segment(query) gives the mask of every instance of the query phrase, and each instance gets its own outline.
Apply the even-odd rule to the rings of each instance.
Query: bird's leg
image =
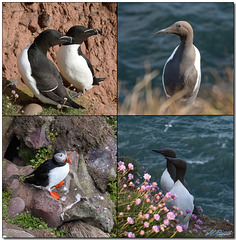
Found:
[[[57,187],[57,188],[62,186],[65,182],[63,179],[61,182],[54,186],[56,187]]]
[[[56,200],[60,199],[60,197],[58,193],[57,192],[53,192],[49,191],[50,195],[56,199],[58,199]]]

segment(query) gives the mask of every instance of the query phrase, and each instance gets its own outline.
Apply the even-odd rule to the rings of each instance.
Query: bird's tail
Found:
[[[106,79],[104,78],[98,78],[94,77],[93,80],[93,85],[99,85],[99,83],[104,81]]]
[[[69,106],[67,107],[72,107],[78,109],[85,109],[85,107],[83,107],[83,106],[76,103],[76,102],[69,98],[65,103],[64,105]]]

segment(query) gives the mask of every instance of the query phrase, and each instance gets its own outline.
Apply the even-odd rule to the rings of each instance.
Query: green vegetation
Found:
[[[62,237],[68,232],[65,230],[60,230],[60,231],[55,228],[49,228],[42,218],[38,218],[30,215],[29,212],[20,213],[19,215],[14,218],[9,218],[8,213],[8,207],[12,193],[12,192],[9,188],[8,191],[3,191],[2,198],[2,216],[4,220],[8,223],[10,223],[18,226],[22,228],[31,230],[40,229],[49,229],[57,238]]]
[[[3,94],[2,97],[2,112],[3,116],[16,115],[20,115],[19,112],[21,108],[21,106],[15,104],[13,99],[8,96],[5,94]]]
[[[53,141],[55,140],[55,139],[58,135],[58,134],[55,130],[51,130],[51,131],[46,130],[45,132],[49,138]]]
[[[4,159],[2,162],[2,166],[5,167],[6,165],[6,161]]]
[[[33,153],[25,152],[22,148],[18,148],[19,152],[27,161],[27,165],[32,165],[34,169],[35,169],[44,162],[48,159],[52,157],[53,155],[54,149],[53,149],[49,146],[45,147],[43,147],[35,150]],[[55,135],[54,132],[52,136],[51,134],[51,137]],[[54,137],[53,137],[54,139],[56,138]]]
[[[115,135],[117,136],[117,117],[115,116],[105,116],[106,122],[111,126],[113,130]]]
[[[232,67],[228,67],[223,70],[223,76],[221,76],[217,70],[212,70],[211,73],[215,80],[215,84],[210,86],[202,87],[200,85],[200,90],[193,107],[183,106],[180,100],[184,93],[185,92],[180,92],[168,99],[164,96],[163,89],[155,88],[152,87],[152,80],[156,81],[157,77],[161,78],[158,71],[150,71],[150,66],[146,66],[146,73],[143,79],[137,82],[131,91],[124,89],[127,94],[123,102],[118,104],[119,114],[127,115],[134,115],[132,114],[141,115],[188,115],[232,115],[234,110],[233,92],[234,86],[233,82],[234,76]],[[202,80],[206,80],[202,76]],[[121,85],[120,89],[122,89]]]
[[[27,102],[30,98],[33,99],[27,95],[26,96],[22,96],[20,91],[17,89],[12,91],[8,84],[3,90],[2,97],[2,112],[3,116],[18,115],[20,115],[24,113],[23,108],[25,105],[24,101]],[[59,104],[56,106],[40,103],[43,109],[43,112],[39,114],[42,115],[81,115],[88,114],[90,108],[92,104],[92,100],[87,100],[84,96],[80,96],[79,99],[79,104],[85,107],[87,109],[81,110],[83,109],[77,109],[68,107],[64,107]]]
[[[109,192],[111,200],[114,202],[115,206],[117,205],[117,177],[113,179],[108,183],[107,191]]]
[[[32,165],[34,169],[35,169],[40,165],[45,162],[45,161],[53,156],[54,149],[50,149],[49,147],[41,147],[43,148],[36,149],[34,152],[33,156],[29,161],[27,164],[28,165]]]

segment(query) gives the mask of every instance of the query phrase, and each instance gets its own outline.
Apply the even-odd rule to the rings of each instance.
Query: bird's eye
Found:
[[[177,24],[177,27],[180,28],[182,26],[179,24]]]

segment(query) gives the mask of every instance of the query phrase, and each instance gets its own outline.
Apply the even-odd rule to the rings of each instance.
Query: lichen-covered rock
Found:
[[[63,224],[61,228],[59,228],[67,231],[67,233],[66,237],[75,238],[108,238],[109,236],[105,233],[99,229],[97,228],[80,221],[74,221],[67,223]]]

